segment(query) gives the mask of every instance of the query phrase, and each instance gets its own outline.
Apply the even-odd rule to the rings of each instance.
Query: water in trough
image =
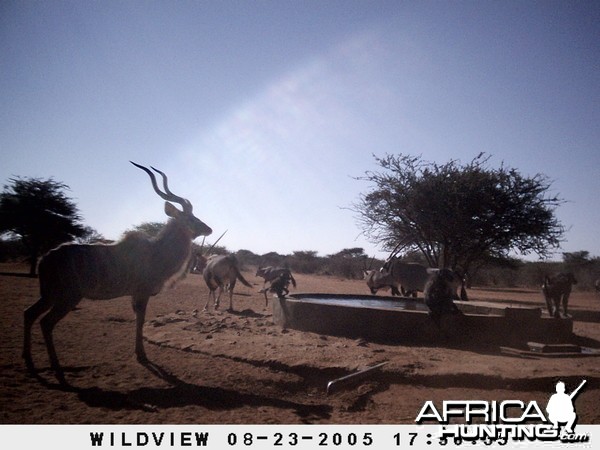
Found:
[[[568,342],[573,336],[573,324],[571,319],[555,319],[542,317],[541,308],[520,308],[509,305],[456,301],[463,314],[445,316],[439,325],[433,322],[422,299],[339,294],[304,293],[273,300],[273,316],[275,323],[285,328],[392,343],[454,345],[458,344],[473,345],[507,345],[524,346],[528,341],[549,342]]]

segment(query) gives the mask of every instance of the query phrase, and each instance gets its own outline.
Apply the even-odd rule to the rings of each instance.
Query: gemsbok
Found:
[[[226,289],[229,293],[229,307],[228,311],[233,311],[232,301],[234,288],[238,278],[242,283],[248,287],[253,287],[242,275],[238,267],[237,258],[232,254],[227,255],[214,255],[208,258],[203,273],[204,279],[209,289],[209,295],[203,311],[207,311],[211,298],[213,299],[215,310],[219,308],[221,295]],[[217,288],[219,292],[217,296],[216,293]]]
[[[380,290],[387,290],[391,288],[391,296],[403,296],[399,289],[398,290],[399,285],[390,272],[383,272],[383,269],[378,270],[370,269],[363,271],[363,276],[370,291],[374,296]]]
[[[379,271],[364,271],[364,277],[371,292],[374,296],[378,290],[392,288],[392,295],[399,295],[417,297],[417,291],[423,292],[430,275],[442,269],[432,268],[427,268],[421,264],[413,263],[406,263],[395,257],[388,259]],[[468,300],[463,277],[460,277],[456,271],[450,271],[453,273],[455,289],[453,297],[455,299]],[[457,292],[460,286],[460,297]]]
[[[150,297],[158,294],[165,282],[179,271],[188,259],[193,238],[212,234],[212,229],[193,215],[191,201],[175,195],[169,190],[167,176],[162,172],[152,167],[163,179],[164,193],[159,190],[154,173],[147,168],[132,162],[137,167],[145,171],[150,177],[154,190],[165,201],[165,213],[171,218],[157,237],[151,238],[139,232],[128,233],[122,240],[114,244],[63,244],[45,255],[39,263],[40,299],[24,312],[24,336],[23,357],[29,371],[35,372],[31,354],[31,327],[38,317],[49,310],[40,323],[52,368],[61,384],[66,383],[55,349],[52,332],[56,324],[70,312],[84,298],[95,300],[110,299],[123,296],[131,296],[136,319],[135,353],[139,362],[148,362],[143,343],[143,328],[147,304]],[[181,211],[170,202],[181,204]]]

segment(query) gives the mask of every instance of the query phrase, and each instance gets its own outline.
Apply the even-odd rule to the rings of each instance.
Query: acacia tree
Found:
[[[159,235],[166,225],[166,222],[144,222],[139,225],[133,227],[133,229],[125,231],[124,235],[131,233],[135,233],[139,232],[150,237],[155,237]]]
[[[452,160],[444,164],[428,162],[416,157],[401,154],[375,158],[383,172],[368,172],[357,180],[365,180],[375,185],[370,191],[362,195],[352,208],[358,215],[358,222],[367,238],[386,249],[404,253],[417,251],[422,253],[431,267],[448,267],[466,272],[492,258],[507,258],[511,250],[525,254],[534,252],[544,258],[558,247],[565,230],[554,214],[555,209],[564,201],[547,193],[551,185],[546,176],[539,174],[526,178],[516,170],[503,165],[495,170],[487,166],[489,157],[481,154],[467,164]]]
[[[363,277],[363,271],[367,269],[367,265],[368,255],[364,253],[364,249],[359,247],[352,248],[346,248],[334,254],[328,255],[327,256],[324,262],[326,266],[332,274],[340,275],[346,278],[352,279],[361,278]]]
[[[35,275],[36,271],[37,259],[43,254],[62,243],[83,237],[90,229],[83,226],[76,206],[73,201],[65,195],[64,190],[69,189],[67,185],[50,179],[45,180],[34,178],[13,178],[0,195],[0,234],[7,234],[16,236],[20,239],[27,251],[30,264],[30,274]]]

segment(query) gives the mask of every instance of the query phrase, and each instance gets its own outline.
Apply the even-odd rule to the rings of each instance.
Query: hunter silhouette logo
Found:
[[[504,446],[508,441],[558,441],[564,443],[589,442],[591,436],[587,433],[577,434],[573,430],[577,419],[573,401],[586,383],[585,379],[570,393],[566,393],[566,384],[562,381],[558,381],[555,386],[555,393],[551,395],[545,409],[534,400],[526,402],[516,399],[486,401],[482,400],[445,400],[439,405],[427,400],[414,421],[419,424],[426,422],[436,422],[442,425],[440,434],[436,437],[441,445],[446,445],[451,439],[457,445],[467,441],[482,441],[489,446],[495,442]]]
[[[556,393],[551,396],[548,402],[546,409],[548,414],[548,418],[552,423],[555,429],[559,429],[559,423],[565,423],[564,433],[574,434],[573,427],[577,418],[573,402],[574,399],[586,382],[585,378],[576,389],[570,394],[565,394],[565,383],[561,381],[556,383]]]

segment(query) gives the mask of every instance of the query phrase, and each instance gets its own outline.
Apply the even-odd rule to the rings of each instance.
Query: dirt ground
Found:
[[[552,357],[506,354],[499,348],[479,348],[471,342],[462,347],[384,345],[370,342],[283,329],[272,323],[271,300],[266,310],[264,298],[258,291],[263,283],[251,270],[243,274],[255,287],[238,286],[234,301],[235,312],[202,311],[208,293],[201,276],[191,275],[150,300],[145,331],[145,347],[152,364],[140,365],[133,354],[135,322],[128,297],[99,302],[85,300],[57,325],[54,334],[57,351],[71,387],[60,387],[51,371],[38,323],[34,324],[32,344],[37,375],[28,375],[21,357],[23,310],[38,299],[38,280],[24,276],[25,267],[0,265],[0,318],[1,322],[0,381],[0,422],[7,424],[301,424],[411,424],[426,400],[494,400],[515,399],[546,404],[558,378],[565,381],[569,392],[584,378],[588,382],[575,401],[580,424],[600,424],[600,356]],[[571,297],[574,330],[579,344],[600,350],[600,295],[576,292]],[[297,275],[298,287],[291,292],[369,293],[363,280],[344,280],[334,277]],[[533,290],[469,290],[471,299],[541,305],[541,294]],[[389,362],[380,372],[347,389],[327,396],[327,381],[383,361]]]

